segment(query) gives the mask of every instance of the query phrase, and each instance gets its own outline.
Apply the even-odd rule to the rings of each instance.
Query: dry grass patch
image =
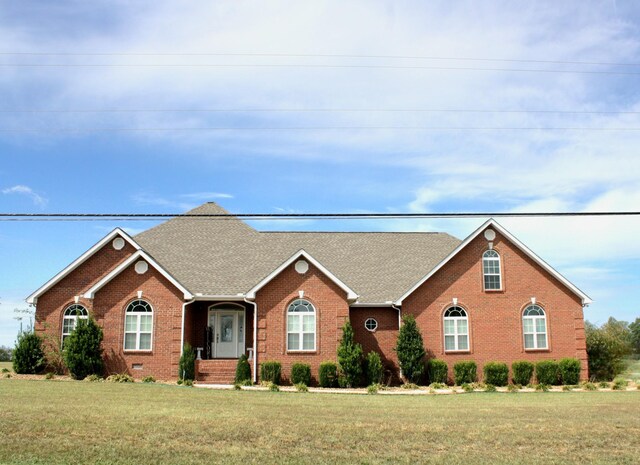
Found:
[[[0,381],[0,429],[4,437],[0,445],[0,463],[345,463],[613,463],[635,463],[640,450],[638,439],[640,435],[640,392],[543,393],[507,395],[499,393],[441,396],[360,396],[333,394],[204,390],[164,385],[66,382],[62,383],[8,379]]]

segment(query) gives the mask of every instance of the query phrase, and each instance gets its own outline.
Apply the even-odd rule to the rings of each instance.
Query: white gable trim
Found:
[[[347,293],[347,301],[355,302],[359,296],[349,287],[326,268],[305,251],[302,249],[297,252],[251,289],[246,295],[247,299],[251,300],[255,299],[256,293],[296,260],[302,257],[312,264],[330,279],[339,287]]]
[[[119,265],[113,270],[90,288],[83,296],[88,299],[93,299],[97,291],[98,291],[132,264],[141,258],[151,265],[177,288],[184,294],[184,299],[189,300],[193,299],[193,295],[181,284],[163,268],[150,256],[144,251],[140,249],[133,254]]]
[[[533,260],[540,266],[563,284],[576,295],[581,298],[583,306],[592,303],[592,299],[558,272],[532,251],[492,218],[482,225],[471,234],[433,269],[423,278],[397,300],[394,305],[402,305],[403,300],[405,299],[439,270],[489,226],[493,227]]]
[[[27,303],[32,304],[36,304],[39,296],[43,294],[69,274],[83,263],[109,242],[118,236],[122,238],[137,250],[142,249],[126,232],[119,228],[116,228],[107,235],[78,258],[66,267],[33,293],[26,299]]]

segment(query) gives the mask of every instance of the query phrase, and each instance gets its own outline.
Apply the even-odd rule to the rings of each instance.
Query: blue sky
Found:
[[[640,132],[611,129],[640,127],[640,99],[639,66],[567,64],[571,62],[608,63],[640,63],[639,6],[634,1],[562,2],[292,2],[202,2],[198,5],[161,1],[147,2],[3,2],[0,12],[0,64],[101,65],[56,67],[0,66],[0,211],[40,213],[69,212],[182,212],[205,201],[214,200],[232,212],[380,212],[637,210],[640,203]],[[610,316],[631,321],[640,315],[637,303],[640,299],[640,218],[506,219],[498,221],[595,300],[584,315],[599,324]],[[13,308],[25,308],[24,298],[117,225],[134,232],[153,226],[153,222],[0,222],[0,345],[12,345],[17,331]],[[315,221],[253,223],[259,229],[338,230],[442,230],[463,238],[484,220]],[[376,126],[390,129],[193,131],[147,131],[151,128],[250,127],[342,127]],[[580,127],[600,130],[428,130],[396,129],[404,127]],[[314,55],[310,56],[204,56],[197,53]],[[442,59],[332,57],[319,55],[438,57]],[[58,52],[88,54],[80,56],[10,55],[14,53]],[[83,110],[75,113],[15,113],[7,110]],[[142,112],[129,110],[209,110],[214,109],[246,110],[231,112],[182,111]],[[225,65],[221,66],[112,66],[138,64]],[[583,71],[579,73],[507,71],[503,69]],[[89,131],[104,127],[133,129],[137,131]],[[301,109],[297,112],[265,112],[256,109]],[[405,111],[414,110],[483,110],[479,112]],[[545,62],[489,61],[485,58]],[[583,113],[551,113],[547,110],[579,111]],[[419,69],[415,67],[484,69]],[[79,132],[54,131],[72,127]]]

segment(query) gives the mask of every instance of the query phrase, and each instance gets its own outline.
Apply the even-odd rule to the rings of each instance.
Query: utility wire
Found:
[[[602,66],[640,67],[640,63],[632,63],[589,61],[544,60],[528,59],[512,59],[479,57],[481,58],[413,55],[377,55],[355,54],[299,54],[277,53],[226,53],[204,52],[162,53],[122,53],[114,52],[110,53],[98,52],[88,53],[76,52],[0,52],[0,56],[72,56],[76,57],[97,56],[124,56],[128,57],[157,56],[168,56],[172,57],[187,56],[246,57],[273,57],[296,58],[345,58],[368,59],[407,59],[441,61],[465,61],[488,62],[523,63],[560,64]]]

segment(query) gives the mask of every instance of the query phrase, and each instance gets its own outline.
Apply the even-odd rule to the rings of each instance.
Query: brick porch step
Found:
[[[237,359],[216,359],[212,360],[196,360],[196,381],[203,383],[218,384],[232,384],[234,383]]]

